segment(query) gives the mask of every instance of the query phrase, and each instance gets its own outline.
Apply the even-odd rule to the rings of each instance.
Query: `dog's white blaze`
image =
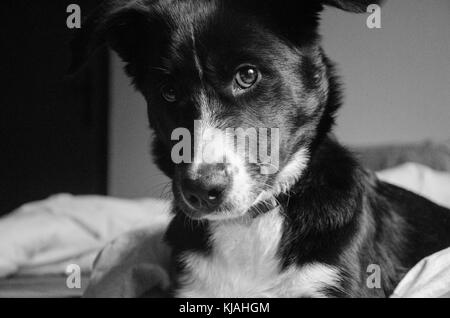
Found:
[[[203,82],[203,69],[201,65],[197,50],[196,40],[195,35],[195,27],[193,23],[191,26],[191,36],[192,44],[193,56],[195,64],[200,80]]]
[[[239,221],[222,222],[212,225],[212,255],[206,256],[191,252],[184,253],[182,260],[186,267],[186,273],[180,278],[181,286],[176,296],[186,298],[213,297],[236,297],[240,298],[277,297],[324,297],[323,288],[329,286],[337,286],[339,282],[339,275],[336,269],[327,265],[316,263],[300,267],[293,266],[282,272],[278,250],[281,238],[283,220],[278,208],[253,220],[245,222]]]
[[[229,195],[228,202],[232,204],[235,208],[218,214],[213,214],[205,216],[206,219],[211,220],[229,219],[231,217],[238,217],[245,213],[246,209],[241,208],[251,206],[250,195],[253,186],[253,182],[248,173],[245,164],[245,159],[235,152],[233,141],[227,138],[226,131],[217,129],[217,125],[211,113],[206,106],[207,100],[205,95],[201,94],[199,100],[202,106],[202,120],[197,121],[198,125],[195,130],[195,142],[194,161],[190,168],[192,176],[195,176],[201,164],[206,163],[212,164],[217,163],[223,163],[226,157],[226,163],[232,167],[233,171],[233,183]]]
[[[208,99],[204,91],[202,89],[197,97],[197,101],[201,110],[201,120],[195,121],[194,138],[194,157],[193,164],[191,167],[193,173],[197,170],[199,165],[203,163],[206,159],[211,162],[221,162],[222,160],[221,155],[224,155],[226,149],[223,148],[223,139],[222,137],[215,128],[216,124],[213,118],[213,115],[209,109],[208,104]],[[205,153],[204,148],[210,151]]]

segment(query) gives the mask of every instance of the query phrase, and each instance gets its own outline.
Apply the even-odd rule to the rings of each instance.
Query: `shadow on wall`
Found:
[[[382,10],[382,29],[368,29],[366,25],[367,15],[355,15],[328,8],[323,16],[322,33],[324,37],[324,48],[332,60],[336,61],[345,89],[344,107],[338,118],[337,134],[344,143],[355,145],[367,145],[397,142],[414,142],[429,139],[440,141],[450,138],[450,31],[450,2],[446,0],[390,0]],[[110,195],[122,197],[160,197],[168,181],[152,163],[150,156],[150,132],[147,121],[145,101],[132,87],[121,69],[122,64],[115,55],[112,59],[112,98],[109,182]]]

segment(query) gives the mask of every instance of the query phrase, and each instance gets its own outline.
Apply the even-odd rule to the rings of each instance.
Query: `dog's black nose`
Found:
[[[225,164],[203,164],[196,172],[194,177],[185,177],[182,181],[181,188],[184,198],[190,206],[191,206],[195,209],[204,211],[207,210],[211,211],[220,206],[223,202],[228,190],[231,185],[232,178],[228,168]]]

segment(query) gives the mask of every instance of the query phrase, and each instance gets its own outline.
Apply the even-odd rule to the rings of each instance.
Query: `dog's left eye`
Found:
[[[178,97],[177,96],[177,91],[175,87],[171,85],[166,85],[161,88],[161,94],[162,96],[167,102],[172,103],[176,102]]]
[[[244,89],[248,89],[254,85],[258,80],[260,76],[260,74],[258,70],[254,67],[250,66],[244,66],[239,69],[235,76],[235,81],[239,88]]]

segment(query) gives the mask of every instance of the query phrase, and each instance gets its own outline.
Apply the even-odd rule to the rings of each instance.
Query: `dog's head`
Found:
[[[339,101],[329,64],[321,49],[317,32],[320,12],[325,4],[354,12],[365,12],[368,5],[380,1],[370,0],[313,0],[293,1],[257,0],[118,0],[105,2],[85,23],[75,44],[75,66],[100,44],[106,43],[116,51],[127,64],[126,70],[148,102],[148,116],[156,135],[154,150],[160,168],[172,179],[176,204],[192,218],[216,220],[240,217],[256,206],[286,190],[299,179],[316,144],[330,131]]]

